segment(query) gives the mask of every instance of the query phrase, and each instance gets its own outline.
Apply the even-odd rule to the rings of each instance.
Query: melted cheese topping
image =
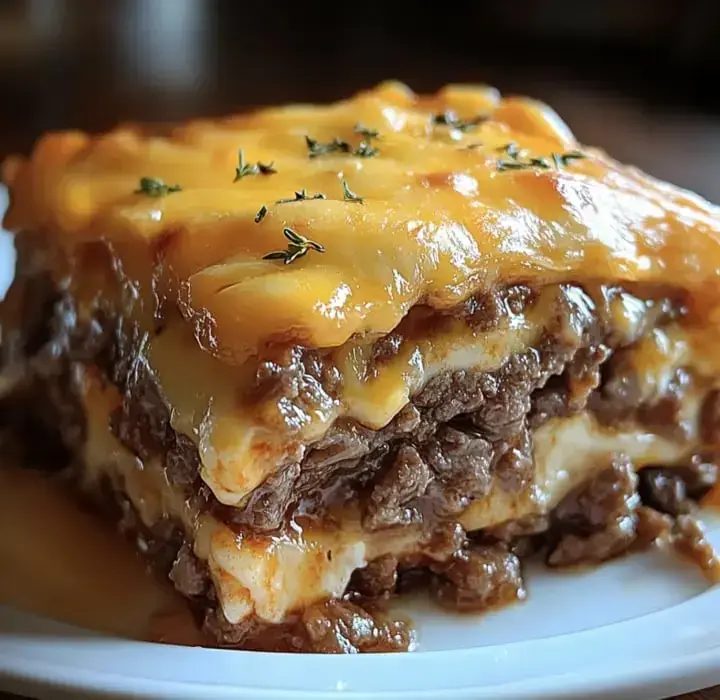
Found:
[[[28,159],[11,158],[3,172],[12,192],[7,227],[44,232],[50,244],[72,250],[102,238],[110,247],[118,269],[148,309],[159,289],[182,308],[187,320],[211,319],[200,341],[208,351],[236,364],[275,340],[324,348],[340,346],[354,335],[388,333],[419,300],[435,308],[451,306],[479,289],[518,279],[539,283],[596,279],[654,282],[690,289],[715,309],[720,289],[720,210],[698,197],[619,165],[596,150],[584,149],[585,158],[560,167],[501,170],[499,161],[512,159],[500,149],[512,141],[522,151],[521,161],[578,149],[571,132],[548,107],[527,99],[503,99],[493,90],[451,86],[431,97],[421,99],[402,85],[387,83],[345,101],[323,107],[293,106],[224,119],[193,121],[164,137],[147,138],[125,128],[96,138],[76,132],[45,135]],[[352,130],[358,122],[379,132],[377,157],[362,157],[336,152],[309,159],[305,136],[329,144],[336,137],[357,147],[361,137]],[[262,257],[285,246],[284,226],[325,246],[288,265]],[[159,178],[183,189],[159,198],[135,193],[141,176]],[[248,175],[233,183],[240,148],[247,163],[273,162],[278,173]],[[469,130],[434,123],[433,114],[452,109],[459,119],[487,118]],[[275,204],[304,188],[327,198]],[[343,201],[342,179],[365,201]],[[259,224],[253,220],[263,204],[270,210]],[[149,275],[153,266],[162,279],[151,285]]]

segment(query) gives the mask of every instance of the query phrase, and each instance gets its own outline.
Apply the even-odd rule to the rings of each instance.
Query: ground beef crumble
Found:
[[[462,611],[482,611],[526,598],[526,593],[519,557],[503,545],[478,545],[460,552],[447,562],[440,566],[436,565],[431,567],[435,574],[431,581],[431,592],[435,600],[443,606]]]

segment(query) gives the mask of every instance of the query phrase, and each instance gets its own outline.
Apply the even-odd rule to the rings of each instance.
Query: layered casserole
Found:
[[[128,126],[97,137],[75,132],[47,134],[28,157],[6,160],[3,175],[12,197],[4,225],[17,233],[18,272],[2,308],[2,401],[58,439],[76,489],[90,496],[188,600],[215,643],[243,648],[343,652],[403,649],[412,644],[411,626],[378,607],[378,602],[418,587],[452,609],[476,611],[524,599],[523,558],[541,555],[551,567],[596,563],[658,543],[675,547],[714,579],[720,567],[694,515],[697,502],[716,484],[720,442],[720,211],[700,197],[656,180],[580,143],[551,109],[530,99],[504,98],[490,88],[450,86],[427,98],[391,82],[329,106],[290,106],[222,119],[193,121],[158,135]]]

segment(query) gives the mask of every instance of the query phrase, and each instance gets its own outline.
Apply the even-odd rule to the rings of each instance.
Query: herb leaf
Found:
[[[291,203],[299,201],[321,199],[326,199],[326,195],[322,193],[317,193],[312,195],[308,195],[307,190],[303,188],[302,190],[294,192],[294,198],[286,198],[275,201],[279,204]]]
[[[504,152],[509,158],[516,159],[520,156],[520,150],[515,142],[510,142],[496,149],[499,152]]]
[[[262,207],[260,208],[255,216],[254,221],[256,223],[260,223],[264,217],[265,217],[268,212],[268,208],[266,205],[262,205]]]
[[[148,177],[142,177],[139,184],[139,188],[133,192],[136,194],[143,194],[154,197],[160,197],[175,192],[183,191],[181,185],[167,185],[160,179]]]
[[[551,167],[549,163],[546,158],[540,157],[531,157],[528,164],[532,167],[537,167],[541,169],[548,169]]]
[[[306,135],[305,138],[309,157],[313,158],[335,152],[349,153],[353,150],[350,144],[336,137],[330,143],[324,144]]]
[[[549,169],[554,166],[557,171],[571,164],[573,160],[584,159],[585,155],[579,152],[575,151],[559,154],[554,152],[550,154],[550,158],[544,157],[531,157],[526,160],[522,160],[522,152],[515,143],[510,143],[496,150],[506,153],[509,160],[503,159],[497,161],[498,171],[536,169],[544,170]]]
[[[369,140],[369,136],[367,141],[363,140],[355,150],[348,142],[335,137],[331,142],[323,144],[307,135],[306,134],[305,139],[309,157],[313,158],[334,153],[342,153],[360,157],[373,157],[379,153],[379,149],[371,146]]]
[[[238,154],[238,165],[236,168],[236,174],[233,182],[236,182],[246,176],[251,175],[263,174],[264,175],[274,174],[278,172],[274,167],[274,161],[268,164],[264,164],[258,161],[256,164],[245,164],[243,149],[239,149]]]
[[[377,156],[380,150],[376,147],[374,147],[368,142],[362,141],[352,155],[365,158]]]
[[[347,201],[359,203],[363,203],[364,199],[353,192],[349,187],[347,180],[343,179],[342,184],[344,200]]]
[[[450,110],[446,110],[445,112],[437,114],[433,116],[433,124],[438,125],[443,125],[463,132],[467,132],[490,118],[486,115],[480,114],[466,120],[460,119],[454,111]]]
[[[522,170],[527,169],[531,167],[529,163],[525,163],[517,161],[498,160],[498,171],[513,170]]]
[[[360,134],[365,139],[369,141],[375,138],[379,138],[379,131],[374,129],[368,128],[358,122],[354,127],[354,132]]]
[[[321,253],[325,252],[324,246],[307,238],[288,227],[283,228],[283,234],[289,241],[286,251],[274,251],[262,257],[266,260],[283,260],[285,265],[290,264],[299,258],[305,256],[311,250]]]
[[[238,154],[238,165],[236,168],[236,174],[233,182],[236,182],[244,177],[248,175],[253,175],[259,172],[257,165],[247,164],[245,162],[243,149],[239,149]]]
[[[259,161],[258,160],[257,166],[260,173],[266,175],[270,174],[274,174],[278,172],[274,165],[274,161],[272,161],[268,164],[265,164]]]
[[[573,160],[577,160],[586,158],[585,154],[576,151],[572,151],[559,155],[553,153],[553,158],[557,157],[562,166],[566,166],[570,164]]]

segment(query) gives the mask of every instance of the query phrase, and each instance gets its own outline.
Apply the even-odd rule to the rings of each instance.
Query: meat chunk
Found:
[[[440,604],[457,610],[478,611],[524,599],[526,595],[519,558],[502,545],[488,545],[475,547],[457,554],[446,566],[434,568],[438,573],[434,579],[431,589],[435,598]]]
[[[399,450],[392,465],[375,486],[370,496],[363,522],[364,526],[372,530],[399,525],[404,525],[421,520],[420,512],[411,504],[413,500],[424,494],[430,480],[430,471],[415,447],[404,445]]]
[[[446,422],[458,415],[475,410],[485,402],[485,393],[493,390],[494,379],[490,375],[469,370],[458,370],[451,373],[443,373],[432,378],[426,385],[414,398],[415,405],[429,413],[433,420],[440,422]]]
[[[644,503],[659,511],[674,516],[690,512],[694,505],[688,500],[686,484],[681,474],[672,468],[648,467],[641,470],[639,477],[639,493]]]
[[[172,566],[169,577],[179,592],[188,597],[198,596],[204,594],[209,584],[207,567],[199,562],[190,545],[186,541],[181,547]]]
[[[701,436],[704,442],[710,446],[720,446],[720,389],[715,389],[708,393],[703,403],[701,411]]]
[[[630,461],[623,457],[617,457],[611,466],[601,471],[586,484],[572,492],[561,501],[554,513],[554,520],[565,528],[577,530],[581,533],[589,533],[603,527],[609,523],[631,514],[640,501],[636,492],[637,476]]]
[[[287,512],[295,495],[295,485],[300,473],[300,465],[294,463],[272,475],[260,486],[253,491],[249,499],[247,506],[241,509],[222,506],[218,502],[215,506],[215,512],[224,520],[232,523],[251,527],[255,530],[265,532],[279,529],[285,522]]]
[[[446,521],[434,527],[429,537],[423,544],[422,550],[423,555],[435,561],[442,562],[446,561],[454,556],[467,546],[467,535],[464,529],[458,522]]]
[[[512,493],[519,493],[531,482],[534,472],[534,463],[532,453],[532,437],[527,427],[523,426],[514,438],[501,446],[496,446],[496,450],[501,453],[494,468],[494,474],[505,491]]]
[[[379,619],[352,603],[336,600],[332,600],[307,607],[302,614],[302,625],[312,652],[342,654],[351,653],[405,651],[411,646],[412,638],[408,625],[404,621]]]
[[[155,455],[163,453],[172,439],[169,411],[155,380],[143,356],[138,354],[130,367],[125,382],[126,388],[121,407],[112,414],[111,425],[113,431],[120,441],[142,459],[146,460]]]
[[[629,460],[618,457],[610,467],[600,472],[587,484],[567,496],[559,505],[554,514],[555,541],[548,554],[547,563],[551,566],[567,566],[582,563],[598,563],[617,556],[631,549],[649,545],[668,532],[669,521],[640,506],[640,499],[637,491],[638,479]]]
[[[485,402],[473,413],[472,420],[484,436],[491,440],[506,440],[514,438],[521,430],[525,416],[530,412],[530,394],[539,382],[543,374],[540,353],[533,349],[510,357],[503,367],[495,375],[493,384],[485,389]]]
[[[388,554],[372,561],[365,567],[355,571],[352,577],[349,588],[363,598],[380,598],[392,592],[396,586],[398,561],[395,556]]]
[[[572,532],[564,534],[550,553],[547,560],[549,566],[567,566],[582,563],[599,563],[623,553],[634,543],[636,535],[635,522],[633,517],[629,515],[615,520],[612,525],[586,535],[578,535]]]
[[[165,456],[165,469],[168,480],[171,484],[181,486],[189,486],[198,478],[200,469],[200,460],[197,448],[194,442],[184,435],[175,432],[174,439]]]
[[[492,482],[492,474],[491,470],[494,457],[493,446],[485,439],[451,427],[447,426],[439,429],[435,438],[427,442],[423,447],[423,455],[435,477],[428,487],[428,497],[437,515],[446,516],[460,513],[473,499],[489,493]]]

